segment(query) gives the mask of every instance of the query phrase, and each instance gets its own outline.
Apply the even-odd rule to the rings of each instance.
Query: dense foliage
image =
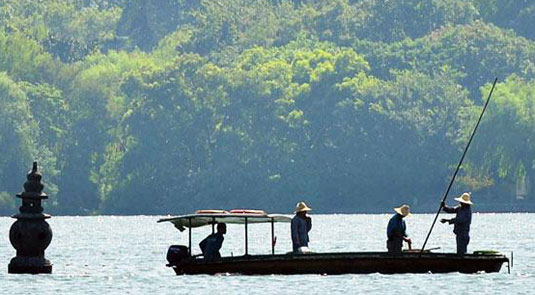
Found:
[[[516,204],[519,187],[526,202],[535,197],[529,186],[535,181],[535,28],[530,24],[535,16],[534,1],[429,0],[224,0],[3,0],[0,6],[0,214],[12,214],[16,209],[15,193],[22,189],[25,173],[35,158],[42,164],[47,194],[52,195],[46,211],[64,214],[150,214],[183,213],[202,208],[258,208],[289,213],[297,201],[306,200],[319,212],[360,212],[387,211],[405,201],[417,211],[434,210],[465,146],[495,76],[500,78],[495,94],[452,192],[471,190],[478,204]]]

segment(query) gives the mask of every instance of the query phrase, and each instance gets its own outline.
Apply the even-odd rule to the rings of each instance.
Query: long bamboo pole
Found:
[[[497,77],[495,79],[483,109],[476,124],[474,129],[466,146],[463,152],[462,156],[452,177],[447,189],[444,194],[430,229],[425,240],[421,250],[420,255],[421,256],[425,249],[425,247],[433,229],[442,208],[442,205],[445,201],[454,182],[456,177],[465,157],[469,147],[476,132],[482,118],[485,112],[497,82]]]

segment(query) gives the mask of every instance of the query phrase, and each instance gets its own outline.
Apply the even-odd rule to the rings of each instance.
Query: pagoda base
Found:
[[[43,257],[33,257],[17,256],[13,258],[8,266],[8,273],[17,274],[48,274],[52,273],[52,265],[49,260],[48,260]]]

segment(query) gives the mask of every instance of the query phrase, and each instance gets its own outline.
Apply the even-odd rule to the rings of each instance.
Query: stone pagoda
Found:
[[[52,231],[49,225],[45,220],[51,217],[50,215],[43,213],[43,208],[40,201],[49,197],[42,192],[44,187],[41,183],[42,175],[36,161],[34,161],[32,169],[27,175],[27,180],[24,184],[24,191],[16,196],[22,199],[22,205],[19,209],[21,212],[11,217],[18,219],[11,227],[9,237],[11,243],[16,250],[16,257],[12,258],[7,269],[9,273],[27,273],[31,274],[48,273],[52,273],[52,264],[45,257],[44,252],[50,243],[52,238]]]

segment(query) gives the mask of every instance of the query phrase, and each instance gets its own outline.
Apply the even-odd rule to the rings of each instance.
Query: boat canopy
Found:
[[[159,219],[158,222],[171,222],[178,230],[183,231],[187,228],[193,228],[200,227],[217,223],[240,224],[263,223],[287,223],[291,222],[291,218],[280,214],[252,214],[242,213],[238,214],[228,213],[222,213],[216,214],[210,213],[212,214],[192,214]]]

